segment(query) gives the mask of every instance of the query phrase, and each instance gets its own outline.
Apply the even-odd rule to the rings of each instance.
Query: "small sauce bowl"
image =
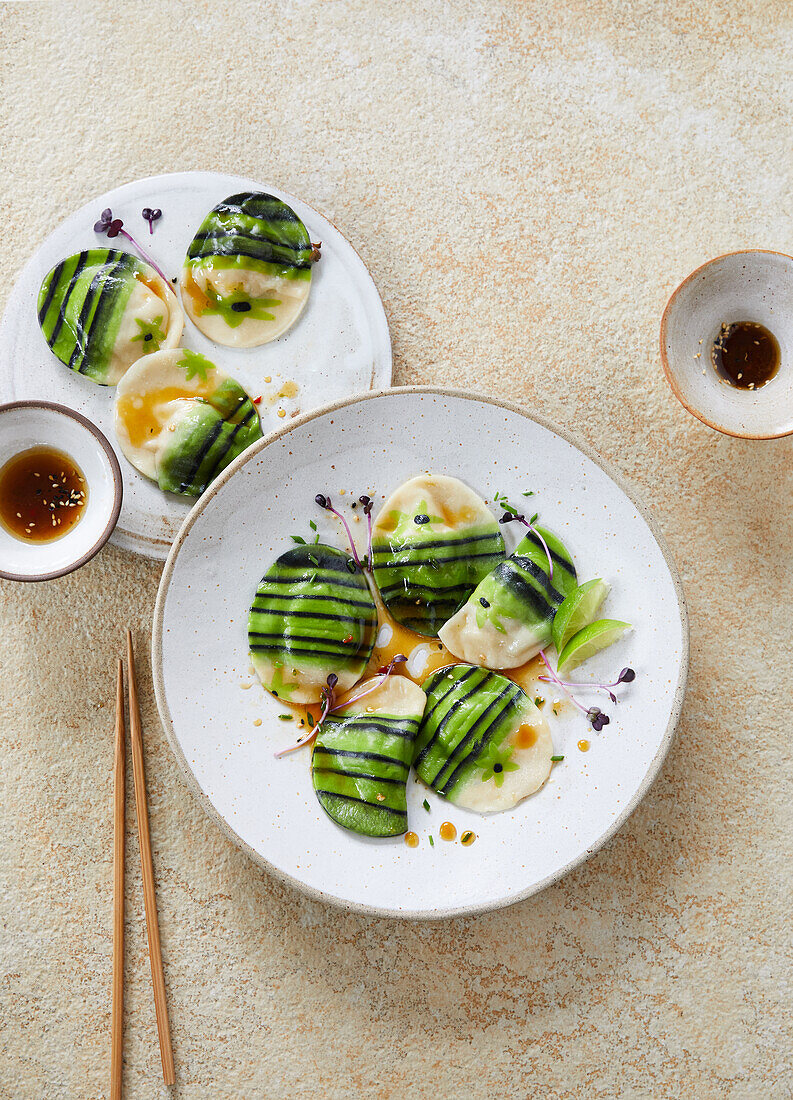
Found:
[[[41,581],[63,576],[85,564],[104,546],[116,525],[122,504],[122,475],[115,453],[104,435],[82,415],[58,404],[38,401],[21,401],[0,406],[0,469],[15,456],[34,447],[50,447],[67,454],[81,470],[88,488],[88,497],[81,519],[59,539],[49,542],[33,542],[17,538],[0,524],[0,578],[22,581]]]
[[[660,336],[661,360],[670,386],[685,408],[704,423],[727,435],[749,439],[769,439],[793,434],[793,258],[779,252],[750,250],[721,255],[698,268],[680,284],[668,301],[662,317]],[[761,324],[775,336],[780,348],[780,367],[775,377],[757,390],[739,389],[720,379],[711,361],[712,346],[724,323],[748,322]]]

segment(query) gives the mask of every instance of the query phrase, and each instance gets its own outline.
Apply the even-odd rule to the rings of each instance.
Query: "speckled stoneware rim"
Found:
[[[730,437],[751,440],[768,440],[786,437],[793,434],[793,429],[766,434],[747,433],[734,431],[707,417],[704,412],[696,408],[687,401],[678,385],[676,376],[669,364],[666,350],[667,346],[668,318],[675,301],[684,289],[705,271],[717,263],[731,257],[762,254],[778,257],[793,262],[793,256],[779,251],[767,249],[744,249],[722,254],[712,258],[698,267],[687,276],[670,295],[662,315],[660,330],[660,356],[666,378],[673,392],[685,409],[704,424]]]
[[[17,574],[0,569],[0,578],[15,581],[34,583],[58,578],[73,572],[91,560],[107,542],[116,526],[120,513],[123,497],[123,483],[120,465],[113,449],[106,437],[88,418],[76,411],[54,402],[26,400],[0,404],[0,417],[5,412],[29,408],[55,412],[77,422],[91,434],[104,451],[110,465],[114,490],[113,506],[108,522],[96,542],[72,564],[44,574]]]
[[[156,699],[164,730],[190,789],[219,829],[261,868],[308,897],[331,904],[346,911],[381,917],[428,921],[475,915],[509,907],[538,893],[581,865],[613,837],[649,791],[670,748],[683,705],[689,666],[689,632],[686,602],[678,570],[654,517],[637,498],[627,480],[589,447],[545,417],[531,413],[514,403],[463,390],[429,386],[405,386],[355,395],[297,417],[287,425],[270,433],[236,458],[202,496],[189,514],[177,535],[165,564],[157,595],[152,632],[152,670]],[[519,894],[489,902],[432,911],[398,910],[345,901],[308,886],[277,868],[243,840],[217,811],[201,788],[186,759],[176,736],[164,689],[162,646],[165,604],[170,583],[179,553],[197,518],[209,502],[240,469],[269,445],[310,421],[356,404],[389,396],[423,394],[484,403],[524,417],[561,437],[603,470],[629,499],[647,525],[660,550],[670,574],[676,596],[681,629],[682,647],[679,672],[669,720],[661,743],[639,787],[625,808],[594,844],[579,856]]]

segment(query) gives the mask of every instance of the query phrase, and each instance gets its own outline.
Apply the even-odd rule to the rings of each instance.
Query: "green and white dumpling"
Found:
[[[443,625],[465,601],[479,582],[505,557],[504,543],[498,524],[480,497],[458,479],[442,475],[421,475],[403,483],[384,503],[373,528],[373,562],[375,579],[387,609],[396,620],[415,632],[427,636],[436,636]]]
[[[421,684],[427,698],[424,714],[415,745],[414,766],[419,777],[441,795],[460,807],[483,813],[508,809],[538,790],[548,778],[552,765],[553,745],[549,729],[538,708],[518,685],[493,671],[468,664],[460,664],[436,670]]]
[[[199,353],[182,348],[152,354],[134,364],[119,382],[116,392],[114,416],[115,431],[124,455],[145,476],[157,482],[161,489],[192,497],[199,496],[229,463],[263,434],[255,405],[243,388]]]
[[[319,802],[328,815],[340,825],[359,834],[376,837],[401,836],[407,829],[406,787],[416,738],[424,709],[425,697],[423,690],[406,677],[394,674],[370,691],[372,681],[361,682],[351,693],[352,702],[326,717],[315,742],[312,759],[312,780]]]
[[[313,264],[320,258],[319,247],[313,245],[302,221],[287,204],[275,196],[260,192],[247,192],[233,195],[216,205],[203,221],[189,247],[181,277],[182,298],[187,315],[205,335],[216,343],[233,347],[253,347],[274,340],[295,323],[307,303],[311,285]]]
[[[363,674],[372,651],[377,630],[377,611],[367,584],[354,560],[340,550],[325,544],[297,545],[280,556],[261,580],[249,614],[248,637],[252,663],[264,687],[278,698],[293,703],[317,703],[330,675],[337,676],[336,690],[341,693],[352,687]]]
[[[58,359],[71,369],[103,385],[115,385],[134,362],[157,351],[176,347],[181,337],[184,321],[182,309],[172,287],[149,264],[123,251],[106,248],[97,248],[75,254],[57,264],[43,280],[38,297],[38,319],[47,343]]]
[[[554,615],[565,597],[576,588],[577,576],[573,559],[559,538],[543,528],[537,528],[548,546],[553,564],[552,579],[548,556],[537,534],[529,532],[506,560],[500,563],[481,581],[465,604],[439,631],[439,638],[449,651],[460,659],[495,669],[515,668],[526,662],[551,642]]]

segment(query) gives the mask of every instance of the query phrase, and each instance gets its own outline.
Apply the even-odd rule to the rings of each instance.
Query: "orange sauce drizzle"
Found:
[[[126,429],[132,446],[140,446],[148,439],[159,432],[166,418],[162,405],[178,399],[194,400],[207,396],[212,392],[208,383],[201,383],[197,388],[191,389],[174,386],[167,387],[142,394],[131,394],[122,396],[118,402],[118,414]]]

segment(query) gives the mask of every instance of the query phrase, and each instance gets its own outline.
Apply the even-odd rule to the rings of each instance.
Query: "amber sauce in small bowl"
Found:
[[[83,516],[88,500],[88,487],[81,469],[67,453],[52,447],[40,446],[27,449],[10,458],[0,470],[0,523],[14,537],[23,541],[37,543],[50,542],[60,538],[73,529]]]

